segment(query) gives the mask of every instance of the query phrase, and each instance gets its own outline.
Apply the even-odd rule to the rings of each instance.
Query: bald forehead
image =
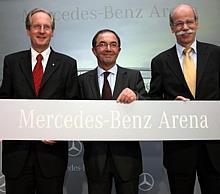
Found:
[[[187,12],[185,11],[189,12],[192,12],[194,15],[193,7],[189,6],[191,5],[182,4],[173,9],[172,14],[172,16],[176,14],[178,14],[182,12]]]

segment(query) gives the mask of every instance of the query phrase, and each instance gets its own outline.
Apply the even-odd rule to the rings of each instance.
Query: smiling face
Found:
[[[189,47],[195,40],[196,34],[197,28],[198,30],[198,22],[196,14],[192,8],[193,7],[191,7],[187,5],[180,5],[173,10],[172,15],[171,14],[172,20],[171,29],[174,34],[175,32],[176,39],[178,43],[184,47]]]
[[[29,29],[27,29],[27,33],[30,38],[33,49],[40,53],[42,52],[49,47],[50,42],[53,35],[52,22],[51,17],[47,14],[43,12],[35,12],[31,17],[31,24]]]
[[[100,67],[106,70],[110,69],[112,67],[116,64],[116,60],[121,49],[117,38],[114,33],[110,32],[103,32],[98,35],[96,39],[96,44],[92,49],[92,50],[94,54],[97,58],[98,64]]]

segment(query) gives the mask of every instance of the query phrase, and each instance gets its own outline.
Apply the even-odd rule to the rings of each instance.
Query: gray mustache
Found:
[[[190,29],[186,31],[181,31],[176,33],[177,37],[178,36],[186,34],[190,34],[195,33],[195,30]]]

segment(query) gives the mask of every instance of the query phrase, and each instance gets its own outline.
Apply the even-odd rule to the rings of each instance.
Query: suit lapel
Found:
[[[94,99],[99,99],[101,98],[100,93],[99,85],[98,83],[98,79],[97,68],[93,70],[92,70],[89,75],[89,78],[88,83],[92,93],[92,96],[94,96]]]
[[[207,64],[208,58],[208,52],[207,52],[208,50],[205,45],[199,42],[197,42],[197,84],[196,82],[197,88],[204,72],[205,68],[208,63]]]
[[[127,71],[119,66],[118,65],[118,69],[116,79],[115,85],[113,93],[113,99],[117,99],[117,98],[121,92],[124,87],[125,89],[124,83],[126,83],[127,77]]]
[[[31,56],[31,51],[29,50],[23,53],[25,54],[22,56],[21,57],[21,61],[20,59],[19,65],[27,81],[27,82],[30,86],[34,93],[35,93],[33,78],[32,71]]]
[[[42,80],[41,84],[41,88],[42,88],[53,74],[59,67],[61,63],[60,59],[52,49],[46,66],[46,67]]]
[[[176,46],[175,46],[171,48],[168,54],[167,62],[168,66],[173,73],[177,78],[178,79],[182,82],[186,89],[188,89],[190,91],[186,82],[185,79],[181,66],[179,60],[176,49]]]
[[[171,48],[169,53],[168,54],[167,65],[168,63],[168,68],[170,68],[170,69],[176,76],[176,77],[182,81],[186,81],[185,80],[182,70],[177,54],[176,50],[176,46],[175,46]]]

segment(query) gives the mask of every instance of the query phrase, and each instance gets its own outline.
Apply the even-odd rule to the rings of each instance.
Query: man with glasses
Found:
[[[63,54],[55,52],[50,46],[50,41],[53,35],[55,24],[53,15],[45,9],[34,9],[27,14],[26,21],[26,29],[31,42],[31,49],[11,54],[5,57],[4,61],[3,80],[0,90],[0,98],[15,99],[76,99],[78,95],[77,69],[76,60]],[[2,169],[5,176],[6,184],[6,194],[62,194],[63,190],[64,176],[66,171],[68,159],[68,142],[64,141],[54,141],[50,140],[36,141],[7,141],[3,141]]]
[[[196,32],[198,28],[198,15],[196,11],[192,6],[185,4],[181,4],[174,8],[170,13],[170,26],[172,31],[175,35],[177,42],[175,46],[160,54],[153,59],[151,64],[152,72],[149,95],[154,99],[175,100],[181,100],[185,101],[192,100],[220,100],[220,47],[206,43],[203,43],[196,40]],[[193,194],[196,177],[197,174],[202,194],[218,194],[220,190],[220,141],[168,141],[164,143],[164,165],[167,170],[171,194]]]
[[[121,103],[130,103],[136,100],[147,99],[147,94],[142,77],[139,71],[123,68],[117,65],[116,61],[121,49],[121,42],[119,37],[113,30],[105,29],[96,33],[92,41],[92,50],[97,59],[98,67],[84,74],[80,75],[79,79],[81,98],[88,100],[116,100]],[[142,171],[142,160],[139,142],[128,142],[100,141],[98,142],[84,142],[84,161],[88,184],[89,194],[110,194],[112,189],[112,184],[114,179],[117,194],[138,194],[139,175]]]

